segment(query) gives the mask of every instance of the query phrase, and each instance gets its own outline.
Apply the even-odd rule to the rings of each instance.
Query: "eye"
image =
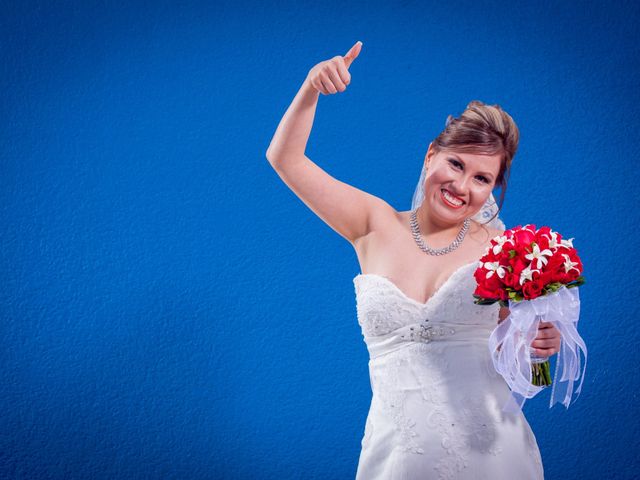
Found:
[[[454,165],[462,167],[462,164],[458,161],[454,159],[449,159],[449,162]],[[479,179],[480,177],[484,183],[490,183],[490,182],[486,177],[482,175],[478,175]]]

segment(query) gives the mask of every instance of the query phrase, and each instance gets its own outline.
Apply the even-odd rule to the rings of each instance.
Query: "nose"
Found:
[[[450,187],[451,192],[455,195],[463,199],[466,199],[467,185],[466,187],[467,181],[466,177],[461,179],[457,179],[453,181]]]

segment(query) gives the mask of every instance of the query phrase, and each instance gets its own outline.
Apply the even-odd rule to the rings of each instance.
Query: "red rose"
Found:
[[[537,232],[537,236],[543,236],[547,238],[548,239],[550,239],[553,232],[552,232],[551,228],[547,226],[540,227]]]
[[[541,232],[542,228],[541,228],[536,235],[536,237],[534,241],[538,244],[540,250],[549,249],[550,249],[549,245],[550,241],[549,235],[541,234]],[[547,227],[542,227],[547,229],[549,228]]]
[[[539,297],[542,290],[544,286],[540,280],[533,280],[525,282],[522,288],[523,295],[526,300],[530,300],[534,298]]]
[[[536,241],[535,225],[531,231],[530,226],[527,226],[515,232],[514,233],[514,238],[516,254],[517,257],[523,257],[527,254],[531,253],[532,249],[531,243]]]
[[[520,289],[519,279],[519,275],[517,275],[512,272],[507,272],[503,281],[505,285],[515,289],[518,290]]]
[[[512,273],[518,277],[519,277],[523,269],[527,267],[529,264],[528,260],[525,259],[523,255],[516,255],[515,257],[509,260],[509,263],[512,268]]]
[[[548,257],[548,261],[544,268],[545,271],[553,272],[557,272],[561,269],[564,270],[564,257],[560,254],[556,252],[550,257]]]
[[[475,289],[474,294],[486,299],[499,299],[500,297],[500,290],[490,289],[487,288],[482,285],[477,285],[476,290]]]
[[[492,276],[484,280],[485,285],[487,285],[487,288],[498,289],[502,288],[503,286],[503,281],[498,275],[495,271]]]
[[[540,281],[543,286],[545,286],[555,281],[554,278],[555,274],[551,271],[545,270],[539,275],[538,280]]]

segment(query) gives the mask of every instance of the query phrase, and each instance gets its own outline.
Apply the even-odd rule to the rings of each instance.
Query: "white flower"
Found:
[[[494,254],[499,254],[502,250],[504,244],[510,240],[504,235],[495,236],[493,240],[498,244],[495,244],[492,249]]]
[[[536,268],[539,269],[546,264],[548,260],[545,256],[552,256],[553,252],[549,249],[545,249],[541,251],[538,245],[534,243],[532,253],[525,255],[525,258],[532,261],[532,265],[536,260]]]
[[[484,266],[488,271],[486,277],[487,279],[493,276],[494,272],[499,278],[504,278],[506,273],[506,269],[497,262],[484,262]]]
[[[539,272],[539,270],[537,270],[531,269],[531,265],[530,265],[526,267],[521,271],[519,281],[520,285],[523,285],[525,281],[530,280],[532,280],[532,273],[535,272]]]
[[[573,244],[572,242],[574,239],[574,237],[573,237],[569,239],[565,239],[561,240],[560,244],[566,247],[568,247],[573,248]]]
[[[549,247],[553,249],[557,248],[561,243],[562,242],[558,242],[558,236],[557,232],[551,231],[550,230],[550,234],[542,234],[542,236],[547,238],[549,242]]]
[[[575,267],[579,263],[577,262],[572,262],[570,258],[567,254],[563,254],[561,255],[565,258],[564,267],[567,274],[570,270],[575,269],[579,274],[580,270],[579,269]]]

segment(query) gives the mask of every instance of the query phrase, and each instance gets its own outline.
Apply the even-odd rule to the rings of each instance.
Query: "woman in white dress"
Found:
[[[355,248],[361,271],[354,279],[358,319],[370,355],[369,370],[373,394],[364,432],[356,479],[543,479],[543,466],[536,440],[523,414],[506,414],[500,410],[510,393],[507,384],[494,370],[486,343],[493,328],[510,313],[496,303],[489,306],[474,305],[472,295],[476,284],[473,274],[490,241],[505,229],[491,209],[493,188],[501,186],[503,200],[509,169],[518,146],[519,134],[516,124],[498,105],[490,106],[473,100],[459,118],[449,117],[445,128],[428,147],[411,211],[397,211],[383,200],[333,178],[304,155],[320,93],[326,95],[344,91],[351,81],[348,69],[363,45],[358,41],[345,56],[336,56],[313,67],[280,123],[267,152],[267,158],[280,177],[308,207]],[[545,357],[559,352],[560,333],[549,323],[542,322],[531,352]],[[493,218],[482,217],[492,211]]]

